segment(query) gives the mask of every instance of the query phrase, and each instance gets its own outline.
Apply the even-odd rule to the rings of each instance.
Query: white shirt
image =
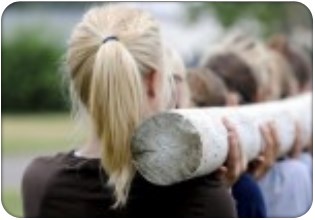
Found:
[[[311,178],[307,166],[299,160],[295,159],[285,159],[285,160],[277,162],[258,183],[261,189],[266,205],[267,217],[298,217],[306,213],[309,209],[312,203],[312,189]]]
[[[312,165],[313,161],[312,163],[312,158],[311,154],[306,152],[302,152],[300,155],[299,160],[305,164],[309,170],[310,176],[311,174],[311,178],[312,180],[313,167]]]

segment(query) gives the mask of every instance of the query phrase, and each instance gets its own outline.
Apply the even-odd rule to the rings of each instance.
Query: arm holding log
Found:
[[[303,141],[308,140],[311,134],[311,93],[306,94],[282,101],[276,101],[267,103],[247,105],[239,107],[229,107],[194,109],[188,109],[174,110],[157,115],[149,119],[140,126],[134,136],[132,143],[132,149],[135,166],[142,175],[150,182],[160,185],[168,185],[214,172],[225,163],[228,153],[228,131],[222,122],[222,118],[226,117],[234,124],[238,134],[241,148],[245,158],[246,162],[251,161],[258,156],[262,149],[262,146],[266,145],[265,140],[260,133],[259,127],[269,121],[274,121],[274,125],[279,141],[279,153],[276,157],[280,157],[289,153],[295,141],[296,132],[295,121],[299,122],[303,134],[301,138]]]

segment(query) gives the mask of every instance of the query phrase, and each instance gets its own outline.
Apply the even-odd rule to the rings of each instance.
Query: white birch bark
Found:
[[[189,109],[179,109],[170,111],[156,115],[144,122],[137,130],[133,138],[132,145],[132,151],[135,165],[138,171],[149,181],[155,184],[162,185],[168,185],[196,177],[211,173],[220,167],[225,161],[228,151],[227,131],[222,122],[222,118],[225,117],[231,121],[235,126],[239,136],[241,147],[247,162],[257,157],[264,143],[259,130],[259,126],[263,123],[273,120],[275,123],[278,136],[280,143],[280,156],[286,155],[293,145],[295,137],[295,120],[297,120],[301,126],[302,132],[302,139],[305,145],[310,140],[312,133],[312,93],[307,93],[285,100],[234,107],[224,107]]]

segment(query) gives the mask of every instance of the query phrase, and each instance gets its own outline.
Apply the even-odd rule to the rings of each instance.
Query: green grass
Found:
[[[6,156],[9,155],[13,155],[37,152],[53,151],[57,151],[69,149],[75,144],[77,144],[83,139],[83,131],[79,132],[69,114],[63,113],[65,114],[42,114],[34,115],[36,114],[18,115],[2,115],[2,154]]]
[[[55,152],[68,150],[72,148],[77,148],[82,141],[84,134],[88,131],[82,131],[77,128],[75,123],[67,113],[61,114],[40,114],[2,115],[2,157],[11,157],[25,155],[31,155],[37,152],[45,153],[46,152]],[[8,213],[17,217],[22,217],[22,204],[20,192],[20,189],[12,188],[3,188],[1,198],[2,204]]]
[[[22,209],[22,205],[21,196],[18,190],[12,189],[7,189],[3,191],[2,192],[1,199],[4,209],[11,215],[17,217],[22,217],[23,213]]]

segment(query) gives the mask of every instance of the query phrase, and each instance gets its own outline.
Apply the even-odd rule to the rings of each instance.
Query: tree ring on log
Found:
[[[168,113],[158,114],[149,119],[139,127],[132,141],[132,155],[136,168],[141,175],[150,182],[159,185],[168,185],[191,178],[192,174],[197,170],[200,165],[202,156],[202,142],[199,133],[191,122],[182,115],[169,112]]]

